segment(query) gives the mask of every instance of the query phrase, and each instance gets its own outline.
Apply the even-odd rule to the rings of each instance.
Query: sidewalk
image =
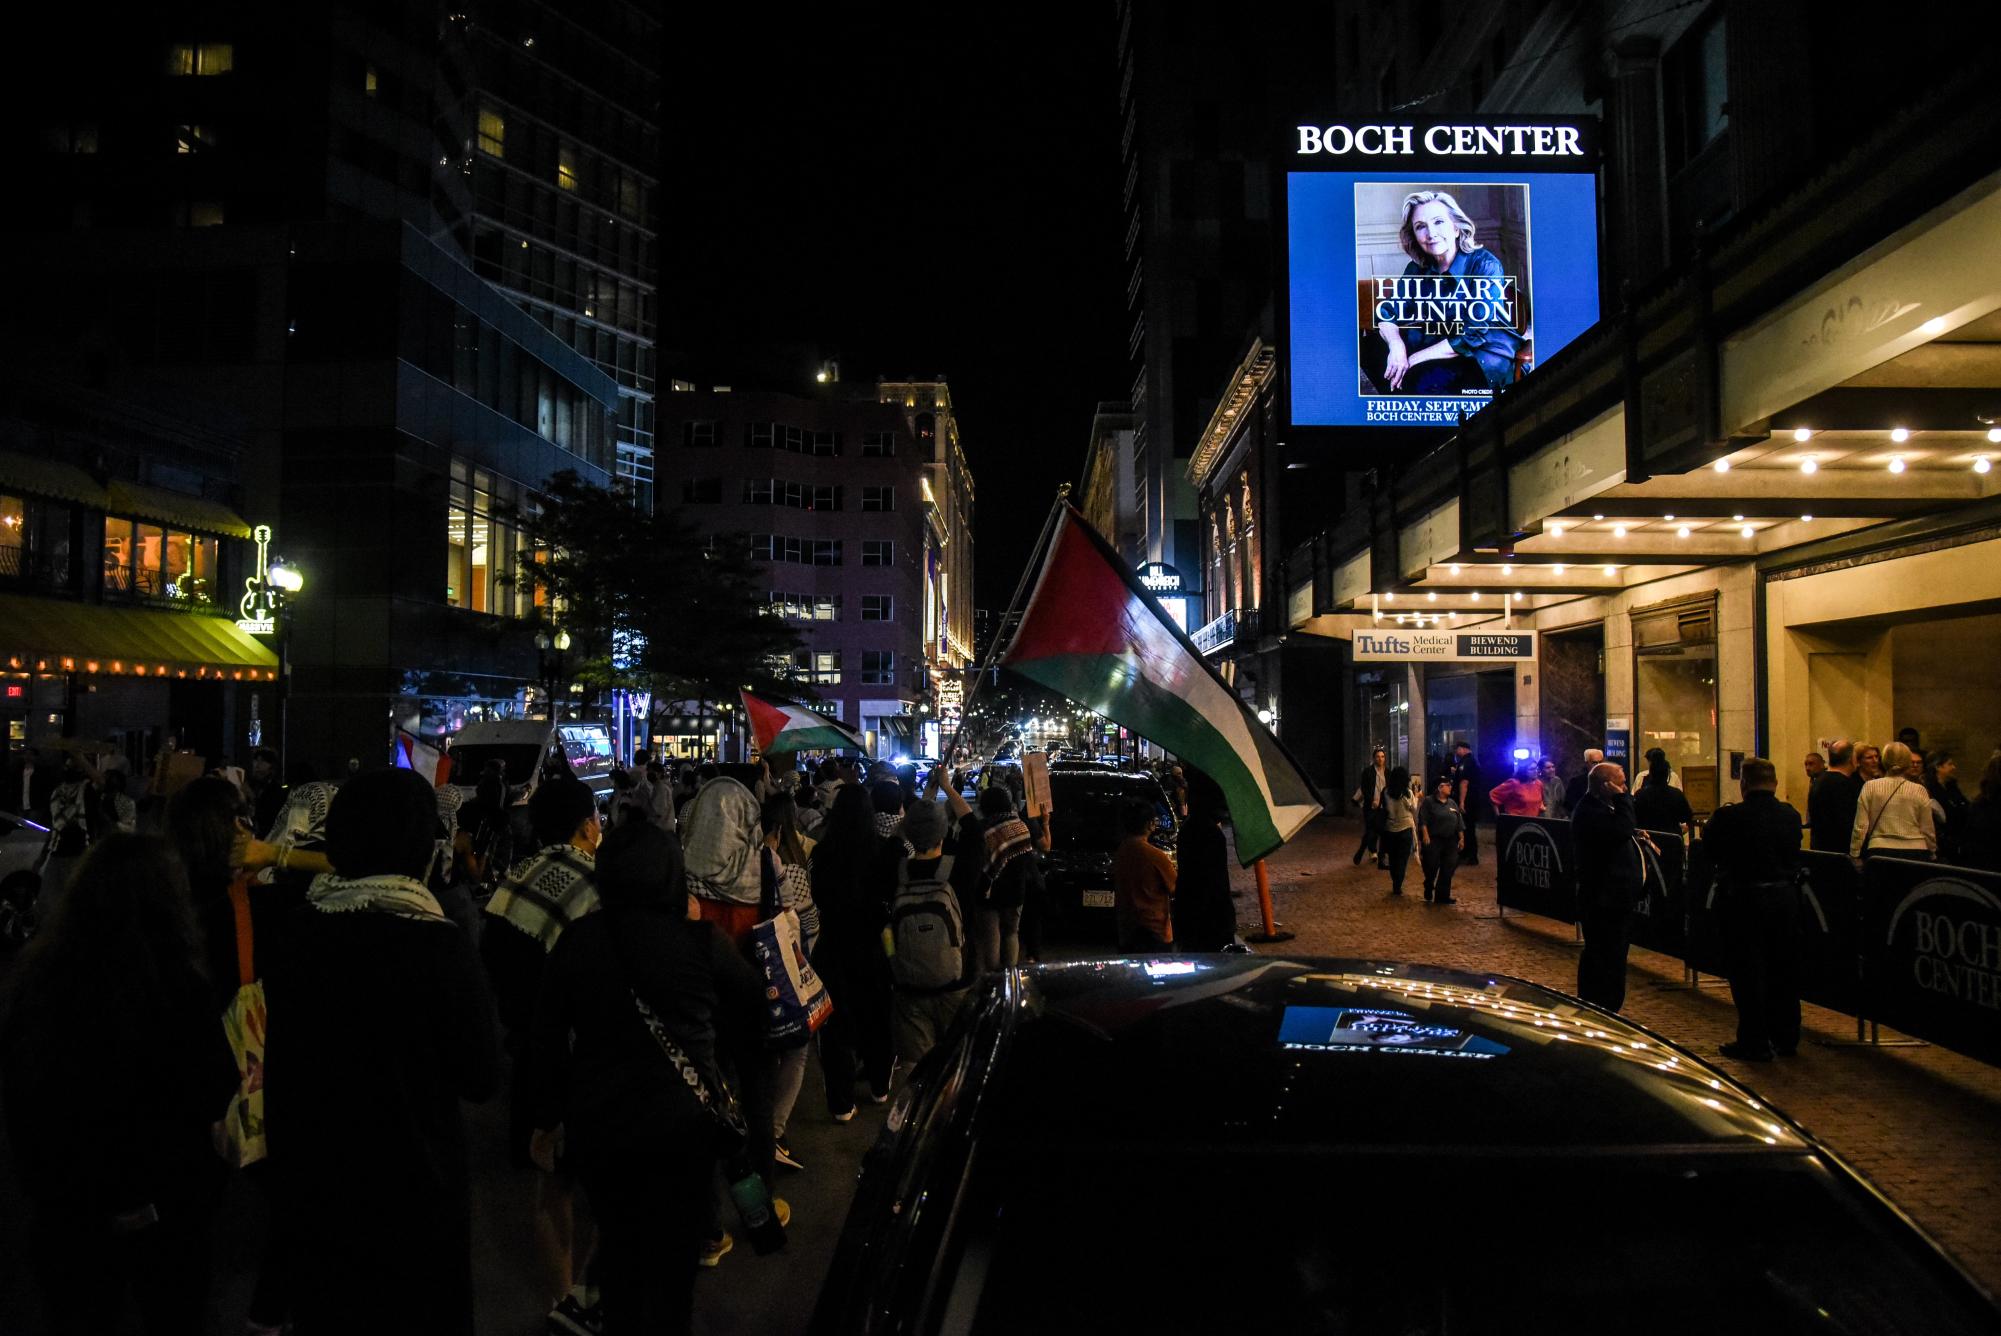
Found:
[[[1803,1042],[1797,1058],[1765,1064],[1736,1064],[1718,1055],[1717,1047],[1735,1036],[1735,1015],[1727,986],[1708,980],[1696,991],[1683,988],[1680,960],[1635,948],[1631,955],[1626,1015],[1729,1072],[1815,1134],[1944,1245],[1992,1292],[2001,1288],[2001,1070],[1935,1047],[1889,1048],[1829,1047],[1855,1038],[1853,1018],[1811,1006],[1805,1009]],[[1388,896],[1388,873],[1350,863],[1358,841],[1358,823],[1322,818],[1267,862],[1278,921],[1297,940],[1256,950],[1278,954],[1376,957],[1511,974],[1567,993],[1575,991],[1577,950],[1571,926],[1512,912],[1495,921],[1494,854],[1489,830],[1482,829],[1482,865],[1459,870],[1453,906],[1426,906],[1415,857],[1400,900]],[[1232,874],[1241,929],[1247,936],[1260,928],[1254,874],[1240,868]]]

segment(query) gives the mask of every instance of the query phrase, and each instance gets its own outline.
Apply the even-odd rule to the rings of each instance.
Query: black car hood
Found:
[[[1312,961],[1200,955],[1176,958],[1076,962],[1023,969],[1017,980],[1021,1002],[1000,1081],[1001,1123],[1033,1127],[1038,1138],[1102,1137],[1108,1125],[1143,1140],[1237,1138],[1260,1144],[1530,1148],[1689,1144],[1801,1149],[1799,1137],[1748,1093],[1661,1040],[1574,1000],[1509,977],[1365,960]]]

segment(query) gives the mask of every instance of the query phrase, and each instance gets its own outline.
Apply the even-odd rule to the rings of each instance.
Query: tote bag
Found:
[[[747,947],[752,964],[758,969],[765,986],[767,1039],[774,1048],[791,1048],[804,1043],[831,1015],[833,1004],[823,983],[807,958],[797,912],[779,907],[776,872],[768,849],[762,852],[762,919],[750,931]]]
[[[266,1001],[263,986],[255,971],[247,878],[239,876],[228,889],[234,918],[239,979],[239,988],[221,1017],[237,1065],[239,1085],[224,1119],[224,1158],[239,1168],[264,1159],[268,1152],[264,1107],[264,1059],[267,1025]]]

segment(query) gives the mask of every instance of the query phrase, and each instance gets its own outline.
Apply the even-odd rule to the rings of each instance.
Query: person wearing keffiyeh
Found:
[[[325,815],[326,851],[335,871],[315,878],[302,905],[291,912],[264,977],[270,1018],[264,1075],[270,1160],[295,1240],[293,1315],[299,1331],[469,1334],[473,1331],[470,1196],[461,1100],[485,1101],[497,1090],[499,1059],[493,1002],[471,940],[444,913],[421,879],[434,854],[438,814],[433,787],[411,771],[386,770],[357,774],[339,789]]]

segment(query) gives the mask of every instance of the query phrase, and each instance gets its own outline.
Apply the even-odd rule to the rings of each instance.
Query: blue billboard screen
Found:
[[[1369,166],[1390,165],[1390,171],[1294,170],[1287,173],[1287,285],[1292,423],[1303,427],[1448,426],[1473,413],[1595,323],[1599,315],[1597,188],[1593,171],[1466,170],[1470,162],[1427,159],[1384,165],[1379,153]]]

